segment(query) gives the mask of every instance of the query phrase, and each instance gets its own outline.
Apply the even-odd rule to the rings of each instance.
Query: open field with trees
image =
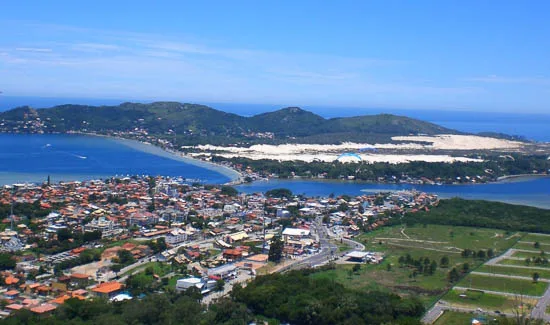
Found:
[[[495,291],[513,294],[535,296],[542,296],[549,284],[545,282],[535,282],[531,280],[524,280],[507,278],[493,277],[489,275],[487,276],[474,274],[470,274],[460,281],[457,285],[461,287],[483,290]]]
[[[471,308],[474,309],[479,308],[492,311],[497,310],[507,313],[513,313],[518,307],[520,300],[516,297],[508,297],[486,293],[476,290],[459,290],[455,289],[450,291],[441,299],[455,307]],[[535,299],[530,299],[522,298],[521,302],[525,305],[533,306],[537,303]]]
[[[520,268],[510,267],[499,265],[483,265],[475,270],[478,272],[489,273],[517,276],[522,276],[531,278],[535,272],[539,274],[540,279],[550,279],[550,270],[542,270],[526,268]]]

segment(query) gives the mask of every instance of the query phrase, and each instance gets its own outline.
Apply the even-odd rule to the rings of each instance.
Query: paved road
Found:
[[[500,316],[515,317],[515,314],[505,313],[496,313],[493,311],[481,311],[477,309],[470,308],[454,307],[447,304],[443,302],[442,303],[438,303],[424,315],[421,321],[426,324],[432,324],[446,311],[452,311],[466,313],[476,313],[482,316],[489,316],[496,317]]]
[[[550,316],[546,312],[547,308],[550,303],[550,286],[549,286],[544,294],[539,300],[533,309],[531,313],[531,318],[543,319],[547,322],[550,322]]]

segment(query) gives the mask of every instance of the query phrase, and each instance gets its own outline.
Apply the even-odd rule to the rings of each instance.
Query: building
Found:
[[[97,285],[97,286],[92,289],[92,292],[94,292],[96,296],[109,299],[112,298],[117,295],[121,292],[123,288],[123,284],[122,284],[118,282],[105,282],[107,283],[102,283]]]
[[[185,241],[187,241],[188,236],[187,232],[179,228],[175,228],[166,235],[165,240],[168,245],[175,245]]]
[[[97,231],[101,231],[102,235],[102,238],[107,238],[116,236],[122,233],[123,231],[119,224],[104,217],[101,217],[94,219],[90,222],[84,226],[84,231],[90,232]]]
[[[201,278],[191,277],[191,278],[181,279],[177,280],[176,286],[176,290],[177,292],[181,292],[186,290],[194,286],[201,290],[203,289],[204,284]]]

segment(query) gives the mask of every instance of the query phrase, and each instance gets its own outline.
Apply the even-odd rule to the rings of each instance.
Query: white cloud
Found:
[[[550,79],[541,77],[506,77],[494,75],[488,75],[490,76],[480,77],[469,78],[465,81],[469,81],[485,83],[506,84],[550,84]]]
[[[21,52],[29,52],[44,53],[48,53],[53,51],[52,49],[48,48],[41,48],[23,47],[19,47],[14,50]]]

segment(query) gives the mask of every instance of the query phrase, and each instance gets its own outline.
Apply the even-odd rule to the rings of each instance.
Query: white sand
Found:
[[[396,164],[399,163],[407,163],[412,161],[443,162],[451,163],[457,161],[465,162],[472,161],[482,161],[481,159],[477,159],[462,157],[453,157],[449,155],[433,155],[381,154],[359,154],[362,160],[369,163],[384,162]],[[329,154],[279,154],[257,153],[214,153],[216,155],[227,158],[241,157],[256,160],[267,159],[281,161],[300,161],[311,162],[315,161],[332,162],[338,159],[339,155]],[[345,159],[341,162],[353,162],[349,159]]]
[[[450,155],[412,154],[399,154],[399,150],[467,150],[516,149],[524,145],[520,142],[485,137],[465,135],[437,135],[435,136],[407,136],[393,137],[393,141],[406,141],[406,143],[394,144],[372,144],[348,142],[336,145],[300,144],[266,145],[255,145],[248,147],[226,147],[210,145],[201,145],[193,147],[183,147],[199,151],[189,155],[216,155],[228,158],[239,157],[249,158],[254,160],[267,159],[282,161],[304,161],[309,162],[316,161],[331,162],[337,160],[342,153],[351,152],[358,153],[362,161],[373,163],[375,162],[404,163],[412,161],[440,162],[471,161],[483,161],[479,159],[474,159],[463,157],[454,157]],[[381,154],[365,152],[374,149],[396,150],[397,154]],[[339,160],[346,163],[360,160],[352,157],[344,157]]]
[[[524,145],[522,142],[493,138],[470,135],[444,135],[428,136],[402,136],[392,137],[392,140],[397,141],[424,142],[428,142],[432,144],[424,147],[427,149],[452,150],[481,150],[504,149],[512,149],[519,148]]]

